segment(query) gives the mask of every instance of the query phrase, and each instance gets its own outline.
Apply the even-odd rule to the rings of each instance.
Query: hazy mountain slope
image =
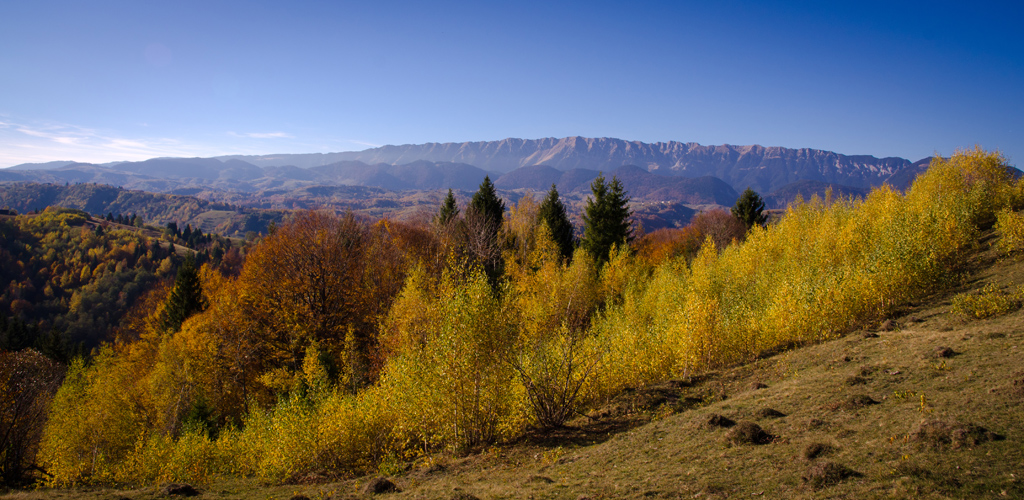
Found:
[[[448,189],[475,190],[485,175],[490,175],[500,189],[547,190],[554,182],[562,193],[588,189],[597,172],[614,172],[625,166],[636,166],[636,170],[660,174],[657,181],[638,177],[628,182],[632,197],[679,201],[689,203],[722,202],[732,194],[708,180],[681,182],[668,179],[716,177],[737,192],[749,187],[765,195],[802,180],[862,190],[888,183],[899,190],[908,187],[915,176],[926,168],[930,158],[913,163],[901,158],[876,158],[872,156],[850,156],[822,150],[753,146],[704,146],[694,143],[670,142],[652,144],[608,138],[567,137],[531,140],[521,139],[458,143],[436,143],[380,147],[357,152],[199,158],[157,158],[139,162],[123,162],[101,165],[60,162],[22,165],[0,171],[0,181],[29,181],[63,183],[99,182],[130,188],[162,192],[199,188],[251,193],[269,189],[297,189],[312,185],[358,185],[398,191]],[[792,199],[781,193],[773,203],[783,205]],[[634,170],[628,176],[640,175]]]
[[[850,156],[822,150],[774,147],[721,145],[711,146],[680,142],[648,143],[607,138],[566,137],[531,140],[513,138],[495,141],[387,146],[360,151],[311,156],[307,159],[298,155],[246,156],[223,157],[244,160],[254,164],[267,166],[280,161],[289,161],[295,164],[322,160],[326,157],[370,163],[404,164],[419,160],[468,163],[485,170],[510,172],[518,168],[542,164],[562,171],[577,168],[609,171],[624,165],[636,165],[651,171],[657,171],[688,177],[714,176],[726,181],[738,191],[748,187],[766,193],[798,180],[807,179],[865,188],[888,182],[903,189],[909,176],[896,175],[913,165],[903,158],[878,158],[871,156]]]
[[[536,191],[547,191],[552,184],[559,184],[563,174],[561,171],[545,165],[534,165],[516,169],[501,176],[494,180],[495,186],[500,189],[512,189],[521,188],[530,189]],[[560,185],[558,190],[566,190]]]

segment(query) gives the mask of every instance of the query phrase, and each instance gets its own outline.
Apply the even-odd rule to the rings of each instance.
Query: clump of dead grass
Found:
[[[990,441],[1000,440],[1004,437],[997,434],[973,423],[965,423],[952,419],[926,419],[917,424],[910,434],[911,440],[927,446],[938,447],[950,446],[955,449],[974,446]]]
[[[801,479],[812,488],[816,490],[835,485],[844,480],[853,477],[859,477],[863,475],[847,467],[837,463],[829,461],[821,461],[811,465],[804,474]]]
[[[879,402],[865,394],[854,394],[842,401],[832,404],[832,410],[857,410],[872,405],[880,404]]]
[[[704,421],[703,425],[704,427],[713,428],[729,428],[735,426],[736,422],[729,418],[719,414],[712,414]]]
[[[804,450],[804,457],[808,460],[812,460],[831,453],[836,449],[831,445],[826,443],[816,442],[812,442],[807,445]]]
[[[777,410],[770,408],[763,408],[756,412],[755,416],[759,419],[770,418],[778,418],[785,417],[785,414]]]
[[[776,437],[769,433],[755,423],[747,421],[742,421],[737,424],[727,433],[726,437],[729,442],[736,444],[746,444],[761,445],[771,443]]]

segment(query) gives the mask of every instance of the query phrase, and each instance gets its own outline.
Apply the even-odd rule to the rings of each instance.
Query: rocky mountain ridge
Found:
[[[649,143],[605,138],[568,137],[531,140],[509,139],[498,141],[387,146],[356,152],[202,158],[158,158],[137,162],[118,162],[99,165],[71,162],[21,165],[0,171],[0,182],[97,183],[153,192],[192,194],[210,190],[252,194],[299,190],[313,186],[366,186],[394,191],[451,189],[473,191],[488,174],[500,189],[545,191],[554,183],[562,193],[585,192],[599,172],[619,176],[635,201],[730,205],[738,192],[749,187],[767,196],[777,192],[775,204],[784,205],[798,190],[801,194],[830,187],[845,193],[863,192],[886,182],[902,190],[928,165],[928,159],[913,163],[906,159],[843,155],[829,151],[756,146],[704,146],[694,143],[671,142]],[[800,183],[800,189],[792,189],[793,183]]]
[[[229,156],[220,159],[236,159],[262,166],[271,166],[286,162],[300,166],[304,162],[362,161],[366,163],[404,164],[419,160],[464,163],[486,170],[504,173],[523,167],[542,165],[565,171],[577,168],[608,171],[627,165],[636,165],[649,171],[668,175],[689,177],[716,176],[740,191],[748,186],[765,194],[793,182],[806,179],[860,188],[879,186],[905,170],[915,170],[915,163],[903,158],[878,158],[867,155],[845,155],[833,152],[806,148],[796,149],[777,147],[720,145],[704,146],[696,143],[672,142],[647,143],[609,138],[566,137],[529,140],[512,138],[496,141],[385,146],[362,151],[312,155]]]

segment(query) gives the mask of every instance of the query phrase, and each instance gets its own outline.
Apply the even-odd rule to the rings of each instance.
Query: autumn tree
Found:
[[[548,228],[548,233],[557,246],[562,257],[566,259],[571,258],[574,247],[573,227],[568,217],[565,206],[560,199],[556,186],[552,184],[551,188],[539,207],[538,218]]]
[[[35,460],[40,439],[45,425],[50,402],[59,387],[63,374],[63,367],[34,350],[26,349],[18,352],[0,352],[0,484],[19,486],[30,480],[29,472],[37,468]]]
[[[755,225],[763,225],[767,222],[768,216],[764,211],[765,204],[760,195],[748,187],[737,200],[731,211],[732,215],[745,224],[748,230]]]
[[[690,226],[698,232],[702,242],[709,237],[713,240],[717,249],[723,249],[734,241],[743,241],[747,228],[739,219],[722,209],[717,209],[697,214],[691,221]]]
[[[380,303],[391,299],[374,295],[375,273],[386,272],[377,265],[389,266],[392,259],[383,257],[367,224],[350,213],[340,218],[327,212],[308,211],[299,213],[293,221],[282,225],[249,254],[241,275],[245,308],[265,331],[265,338],[275,355],[279,369],[266,375],[264,382],[281,390],[289,390],[301,369],[306,348],[315,341],[342,372],[340,377],[357,380],[356,386],[366,382],[366,373],[359,370],[367,366],[367,358],[375,339],[375,323]]]
[[[631,228],[630,217],[632,213],[628,206],[629,200],[620,182],[614,176],[611,182],[607,183],[603,174],[599,174],[597,178],[591,183],[592,197],[588,199],[583,217],[584,223],[584,234],[580,245],[596,259],[602,262],[607,261],[611,248],[616,245],[621,246],[628,245],[633,239]]]

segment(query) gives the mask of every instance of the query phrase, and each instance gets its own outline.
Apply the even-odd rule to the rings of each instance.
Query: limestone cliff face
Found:
[[[607,138],[566,137],[531,140],[507,139],[497,141],[388,146],[350,153],[336,153],[338,159],[357,160],[367,163],[405,164],[418,160],[465,163],[488,171],[507,172],[526,166],[545,165],[562,171],[580,169],[611,171],[625,165],[637,165],[652,172],[689,177],[714,176],[724,180],[738,190],[748,187],[766,193],[799,180],[811,180],[862,188],[880,185],[913,164],[903,158],[876,158],[872,156],[849,156],[823,150],[731,145],[705,146],[694,143],[670,142],[648,143]]]

